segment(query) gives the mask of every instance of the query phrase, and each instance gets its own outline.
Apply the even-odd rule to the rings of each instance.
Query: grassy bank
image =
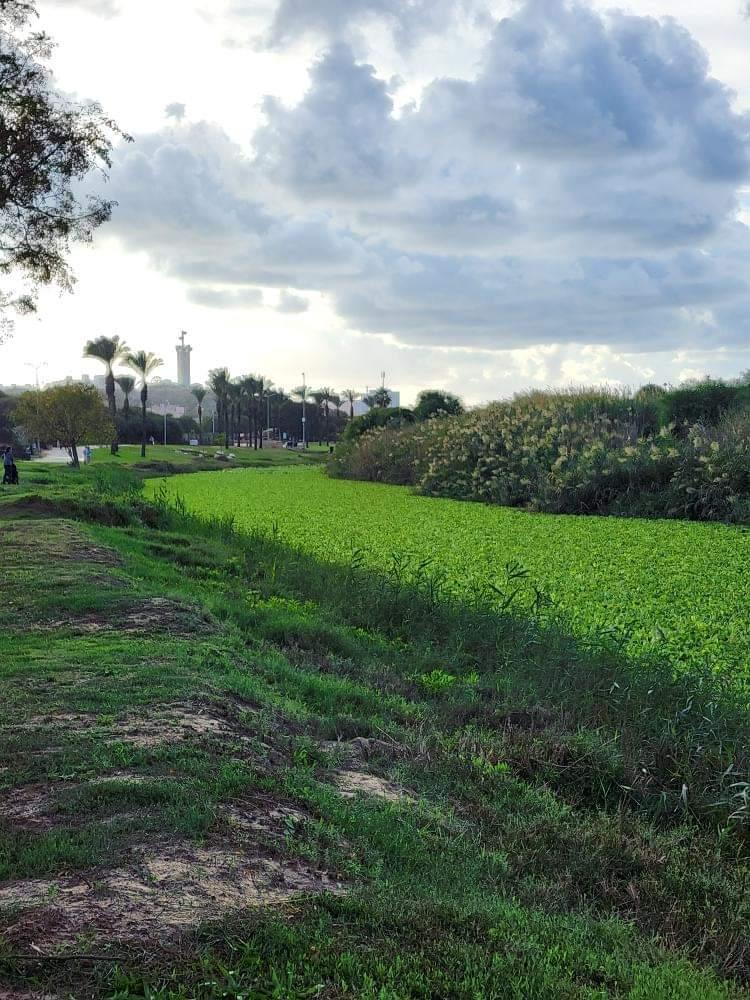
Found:
[[[706,679],[703,690],[654,661],[645,674],[614,652],[582,646],[548,621],[482,609],[362,565],[325,563],[270,534],[245,536],[162,505],[144,506],[132,484],[57,471],[7,498],[2,506],[5,653],[0,670],[0,695],[8,709],[1,733],[0,969],[8,986],[83,997],[236,997],[559,997],[706,998],[739,996],[749,976],[747,878],[742,808],[727,760],[741,770],[748,726],[741,703]]]

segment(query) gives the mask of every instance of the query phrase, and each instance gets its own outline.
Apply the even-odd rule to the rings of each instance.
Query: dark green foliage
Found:
[[[343,437],[345,441],[353,441],[360,437],[367,432],[379,428],[389,428],[396,429],[414,423],[415,417],[411,410],[401,407],[373,407],[366,413],[353,419],[347,424]]]
[[[663,393],[658,399],[657,404],[661,425],[675,424],[678,428],[701,423],[716,426],[730,410],[750,407],[750,386],[736,383],[728,383],[719,379],[707,379],[686,384]]]
[[[459,398],[453,394],[438,390],[424,390],[417,396],[417,402],[414,408],[414,416],[417,421],[423,421],[439,415],[461,415],[465,410]]]

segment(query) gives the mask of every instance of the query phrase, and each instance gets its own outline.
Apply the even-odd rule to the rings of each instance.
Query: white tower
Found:
[[[191,365],[190,356],[193,348],[185,344],[186,332],[182,330],[180,339],[181,343],[176,347],[177,357],[177,378],[178,384],[184,387],[189,388],[191,384]]]

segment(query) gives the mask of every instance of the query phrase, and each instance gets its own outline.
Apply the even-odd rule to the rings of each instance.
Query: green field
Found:
[[[578,634],[605,633],[626,638],[628,653],[663,650],[670,660],[687,665],[709,663],[713,668],[745,672],[750,658],[750,532],[738,527],[671,521],[539,515],[463,502],[417,497],[404,488],[329,479],[318,469],[297,469],[280,472],[250,471],[227,472],[219,478],[203,474],[150,481],[146,490],[152,495],[161,490],[184,499],[189,510],[213,516],[231,515],[242,529],[278,530],[279,538],[322,559],[348,565],[354,558],[375,569],[399,572],[406,561],[412,574],[428,559],[422,572],[438,575],[447,591],[462,596],[488,593],[488,583],[506,589],[506,566],[517,561],[529,572],[518,604],[532,598],[534,585],[550,597]]]

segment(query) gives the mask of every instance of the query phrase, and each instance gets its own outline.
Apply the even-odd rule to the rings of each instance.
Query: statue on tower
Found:
[[[177,378],[178,384],[188,389],[191,384],[191,369],[190,356],[193,348],[185,344],[185,339],[187,335],[185,331],[181,331],[180,342],[176,347],[177,357]]]

